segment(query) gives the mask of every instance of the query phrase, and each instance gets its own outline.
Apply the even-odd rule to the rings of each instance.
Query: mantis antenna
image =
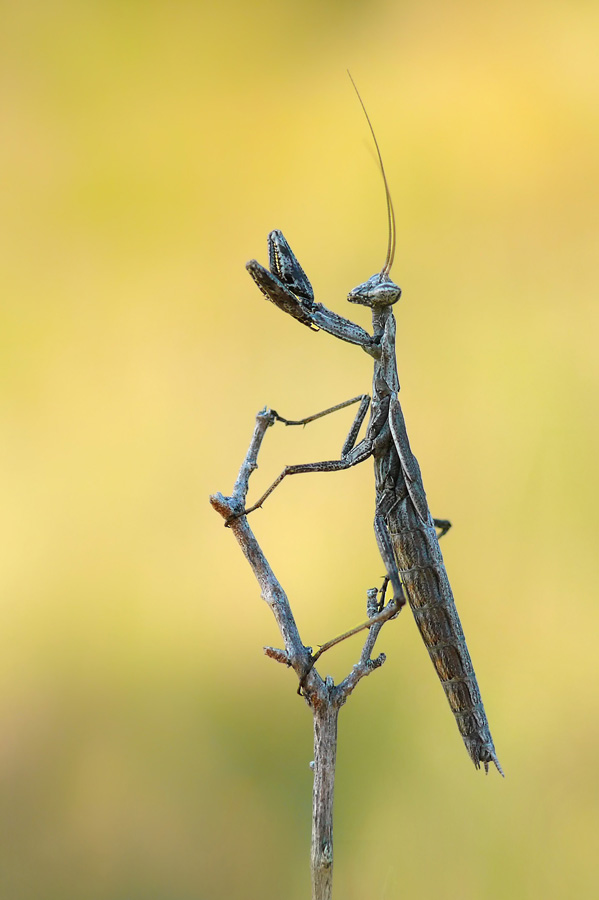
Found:
[[[388,277],[394,260],[396,247],[396,235],[395,214],[381,154],[377,139],[370,119],[364,103],[359,92],[355,82],[349,70],[347,70],[350,79],[355,90],[369,126],[374,142],[377,153],[385,189],[388,218],[388,225],[389,231],[387,253],[384,266],[380,274]]]

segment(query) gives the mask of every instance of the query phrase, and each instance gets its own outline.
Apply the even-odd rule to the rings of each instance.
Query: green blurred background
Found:
[[[262,644],[280,644],[273,619],[232,536],[208,505],[209,492],[230,490],[249,440],[255,412],[265,404],[298,418],[370,388],[370,359],[358,349],[310,332],[265,302],[243,269],[248,257],[266,258],[266,232],[281,227],[308,272],[319,300],[369,326],[368,310],[345,306],[346,291],[381,267],[387,245],[383,191],[365,121],[344,69],[352,69],[377,130],[397,211],[398,359],[408,426],[434,515],[453,519],[444,551],[506,779],[474,772],[409,613],[382,633],[388,663],[360,686],[341,715],[336,802],[336,897],[550,898],[599,896],[597,868],[599,735],[597,559],[597,293],[599,110],[598,6],[587,2],[265,2],[25,2],[1,4],[2,120],[1,487],[0,896],[9,900],[205,900],[308,896],[312,721],[291,674],[262,656]],[[290,596],[305,642],[316,645],[363,618],[365,591],[383,575],[372,531],[372,470],[369,464],[344,474],[291,479],[252,522],[264,550]],[[251,490],[263,489],[284,464],[337,456],[352,410],[298,432],[270,431]],[[341,678],[356,659],[358,644],[348,642],[325,658],[321,671]]]

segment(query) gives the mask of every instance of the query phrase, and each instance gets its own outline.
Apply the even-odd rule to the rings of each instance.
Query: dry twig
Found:
[[[383,624],[396,614],[397,610],[389,605],[378,613],[377,590],[373,588],[368,593],[369,621],[340,637],[344,638],[368,627],[368,634],[358,662],[344,680],[335,685],[329,675],[323,680],[314,666],[316,658],[340,640],[335,639],[322,646],[313,656],[310,648],[303,644],[286,594],[271,568],[249,525],[244,511],[250,476],[257,467],[257,458],[266,430],[276,421],[274,412],[266,408],[257,414],[253,436],[242,464],[231,497],[218,493],[209,498],[213,508],[223,517],[233,533],[250,565],[261,588],[262,597],[270,606],[282,636],[284,649],[264,647],[266,655],[294,669],[303,695],[313,714],[314,730],[314,770],[311,864],[313,900],[330,900],[332,893],[333,841],[333,804],[338,718],[339,711],[360,680],[382,665],[385,660],[384,653],[372,660],[371,655]]]

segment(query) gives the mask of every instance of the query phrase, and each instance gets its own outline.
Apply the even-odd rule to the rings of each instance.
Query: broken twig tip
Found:
[[[266,656],[280,663],[284,664],[289,667],[291,664],[290,659],[288,653],[284,650],[275,647],[265,646],[263,649]]]

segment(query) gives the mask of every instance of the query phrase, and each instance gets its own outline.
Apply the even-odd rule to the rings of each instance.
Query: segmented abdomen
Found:
[[[468,752],[477,768],[483,763],[487,772],[489,762],[493,762],[503,775],[496,755],[473,666],[457,611],[433,524],[423,525],[411,509],[410,501],[407,497],[387,520],[399,570],[415,620],[443,687]]]

